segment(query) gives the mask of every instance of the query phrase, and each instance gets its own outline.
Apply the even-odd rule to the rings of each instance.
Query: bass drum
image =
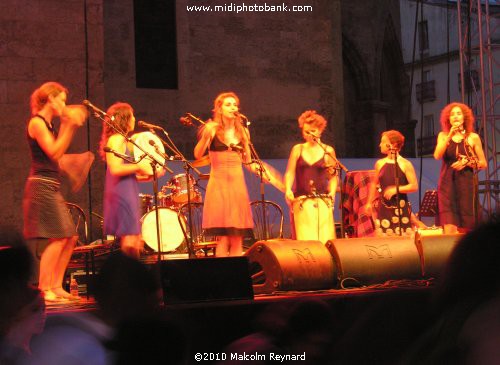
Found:
[[[329,240],[335,239],[336,237],[333,213],[333,208],[331,198],[327,196],[302,196],[294,200],[292,207],[295,231],[297,240],[315,240],[320,241],[325,244]]]
[[[159,219],[159,226],[161,246],[161,252],[171,252],[176,250],[183,242],[185,240],[183,230],[186,231],[186,223],[184,217],[182,217],[180,223],[179,221],[177,212],[168,208],[161,207],[153,209],[143,216],[141,220],[142,224],[142,237],[148,247],[154,251],[158,252],[158,244],[156,226],[156,211],[158,211]]]

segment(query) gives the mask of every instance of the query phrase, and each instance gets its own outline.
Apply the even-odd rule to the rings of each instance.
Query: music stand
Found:
[[[425,193],[421,203],[419,213],[418,212],[419,217],[436,217],[438,214],[438,194],[436,190],[427,190]]]

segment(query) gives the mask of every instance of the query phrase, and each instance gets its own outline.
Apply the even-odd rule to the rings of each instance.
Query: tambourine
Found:
[[[151,132],[142,132],[134,134],[131,139],[145,151],[149,153],[154,159],[158,163],[162,166],[165,164],[165,150],[162,142],[156,135]],[[134,146],[133,151],[134,158],[137,160],[142,159],[144,152],[140,149]],[[153,176],[153,171],[150,164],[148,171],[148,175]],[[146,156],[143,160],[151,161],[150,157]]]

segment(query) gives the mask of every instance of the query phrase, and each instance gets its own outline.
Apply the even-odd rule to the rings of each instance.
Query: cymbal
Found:
[[[202,157],[199,159],[195,160],[190,164],[194,167],[201,167],[210,165],[210,162],[209,155],[206,155]]]

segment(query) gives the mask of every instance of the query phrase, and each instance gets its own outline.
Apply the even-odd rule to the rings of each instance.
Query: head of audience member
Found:
[[[322,300],[314,298],[308,298],[299,301],[291,307],[287,322],[287,324],[282,337],[281,342],[282,347],[287,349],[288,353],[293,354],[306,354],[306,364],[313,364],[330,363],[330,352],[332,345],[333,337],[332,333],[333,323],[333,315],[331,307]]]
[[[478,303],[500,296],[500,246],[498,242],[498,232],[500,232],[500,220],[498,215],[467,234],[458,242],[450,256],[438,289],[437,300],[438,308],[444,311],[456,304],[470,301]]]
[[[114,252],[106,261],[103,265],[96,280],[95,297],[102,315],[102,319],[113,325],[125,320],[147,317],[156,313],[161,302],[159,281],[154,272],[135,259],[125,255],[120,252]]]

